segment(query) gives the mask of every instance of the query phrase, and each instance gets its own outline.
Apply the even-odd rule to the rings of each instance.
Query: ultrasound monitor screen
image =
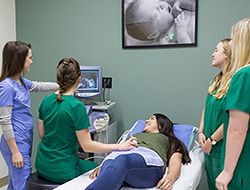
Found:
[[[89,98],[102,95],[102,67],[100,66],[80,66],[81,76],[80,84],[81,86],[77,89],[78,93],[75,93],[75,97],[80,98]]]
[[[83,71],[82,69],[81,73],[81,77],[80,84],[82,85],[81,87],[77,89],[80,93],[89,92],[99,92],[98,85],[99,80],[98,75],[98,71],[96,70],[90,70],[92,71],[85,70]]]

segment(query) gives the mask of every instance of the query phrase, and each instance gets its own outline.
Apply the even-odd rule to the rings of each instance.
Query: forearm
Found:
[[[229,110],[229,123],[227,133],[226,148],[226,152],[224,166],[224,170],[232,176],[235,169],[243,147],[248,129],[249,119],[249,114],[246,113],[238,110]]]
[[[1,124],[2,129],[4,137],[6,140],[14,138],[14,133],[12,125],[10,123],[9,125]]]
[[[98,142],[92,140],[90,135],[88,131],[88,129],[83,129],[85,130],[76,131],[76,134],[79,142],[82,148],[85,152],[105,153],[114,151],[119,149],[119,144],[105,144]]]
[[[137,139],[134,137],[133,137],[126,141],[122,143],[118,144],[106,144],[94,141],[92,141],[88,128],[85,129],[78,131],[76,131],[76,134],[79,142],[83,150],[86,152],[104,153],[111,152],[117,150],[121,150],[119,151],[125,150],[129,150],[139,146],[133,141]]]
[[[106,144],[94,141],[91,141],[88,146],[84,146],[84,149],[82,145],[82,149],[83,148],[85,152],[103,153],[107,153],[117,150],[119,150],[119,144]]]
[[[246,136],[246,132],[238,132],[231,129],[229,129],[227,135],[226,148],[226,152],[224,166],[224,170],[229,173],[232,174],[233,174],[234,171],[238,162],[244,143]]]
[[[56,91],[58,89],[58,85],[57,83],[49,82],[41,82],[33,81],[33,84],[29,91],[32,92],[45,92]]]
[[[14,134],[12,125],[11,121],[12,113],[12,107],[14,106],[3,106],[5,107],[0,107],[0,124],[2,128],[3,133],[6,140],[13,138],[14,138]]]
[[[169,166],[168,172],[167,175],[173,182],[174,183],[177,179],[179,177],[181,170],[181,163],[173,163],[173,164]]]
[[[158,189],[172,189],[172,187],[175,181],[176,181],[179,176],[181,171],[181,167],[182,155],[181,153],[175,152],[171,157],[169,161],[168,171],[167,176],[163,177],[158,183],[156,187]]]
[[[14,138],[6,140],[9,147],[11,151],[12,157],[12,162],[13,166],[19,168],[23,168],[24,166],[23,157],[17,146],[15,139],[16,138]]]
[[[201,131],[203,134],[204,130],[204,111],[205,107],[202,112],[202,113],[199,126],[199,132],[198,130],[199,134]]]
[[[201,115],[200,123],[198,133],[198,137],[199,141],[198,139],[199,144],[203,147],[203,146],[206,142],[206,138],[204,134],[204,112],[205,108],[204,108]]]
[[[44,129],[43,120],[39,119],[38,122],[38,130],[40,139],[42,139],[44,135]]]
[[[11,138],[11,139],[6,140],[9,147],[11,151],[12,155],[16,153],[19,153],[19,150],[16,143],[15,138]]]
[[[182,154],[177,152],[173,154],[170,159],[168,169],[167,177],[171,179],[174,184],[175,180],[179,177],[181,170],[181,168]]]
[[[217,142],[219,142],[222,138],[223,140],[223,124],[211,135],[212,139],[213,139]]]

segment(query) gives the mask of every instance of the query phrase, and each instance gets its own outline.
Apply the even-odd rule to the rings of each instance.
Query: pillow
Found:
[[[195,139],[196,134],[198,130],[198,128],[190,125],[176,124],[173,125],[173,130],[175,135],[178,139],[182,141],[187,148],[189,150],[192,144]],[[143,132],[144,127],[145,125],[145,121],[141,120],[138,120],[130,130],[132,134],[134,134]],[[126,138],[130,136],[130,134],[128,134],[128,136]]]
[[[189,150],[195,138],[196,134],[198,130],[198,128],[196,127],[190,126],[192,125],[175,124],[174,124],[173,128],[175,136],[184,143],[188,150]]]
[[[129,130],[125,131],[117,142],[118,143],[124,142],[130,135],[130,131],[132,134],[141,133],[142,133],[145,126],[145,124],[146,122],[142,120],[138,120]]]
[[[146,122],[142,120],[138,120],[130,130],[132,134],[140,133],[143,132]]]

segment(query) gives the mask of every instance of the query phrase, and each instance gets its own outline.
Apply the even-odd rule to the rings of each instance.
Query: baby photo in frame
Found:
[[[189,46],[197,46],[197,16],[198,0],[122,0],[122,48],[132,48],[165,47],[182,46],[180,47]]]

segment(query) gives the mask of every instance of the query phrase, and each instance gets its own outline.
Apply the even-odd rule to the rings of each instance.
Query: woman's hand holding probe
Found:
[[[135,137],[131,137],[131,138],[124,142],[119,144],[120,145],[118,149],[119,151],[123,151],[133,149],[139,146],[138,145],[136,142],[137,139]]]

